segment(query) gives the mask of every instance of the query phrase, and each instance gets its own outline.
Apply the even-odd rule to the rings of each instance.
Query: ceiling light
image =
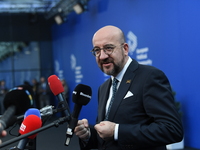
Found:
[[[83,4],[78,3],[77,4],[73,6],[74,11],[78,14],[81,14],[84,10],[83,6],[81,5]]]
[[[63,23],[64,21],[61,15],[56,15],[54,18],[55,22],[59,25]]]

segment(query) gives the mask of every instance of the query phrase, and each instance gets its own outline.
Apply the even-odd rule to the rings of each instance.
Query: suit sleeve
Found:
[[[125,149],[128,147],[131,148],[136,148],[155,147],[177,142],[181,141],[183,137],[183,130],[181,120],[177,110],[174,104],[174,97],[173,97],[169,81],[165,75],[162,71],[155,69],[150,70],[144,81],[141,89],[142,94],[141,99],[143,105],[146,121],[138,121],[138,123],[132,123],[134,124],[127,123],[119,125],[118,138],[118,144]]]
[[[97,138],[97,133],[92,125],[91,127],[90,125],[91,136],[88,142],[87,143],[83,143],[83,140],[82,142],[80,138],[79,141],[79,142],[81,150],[86,150],[97,149],[98,147],[97,148],[98,144],[97,140],[96,136]]]

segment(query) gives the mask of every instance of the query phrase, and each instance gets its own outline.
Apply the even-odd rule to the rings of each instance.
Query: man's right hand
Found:
[[[87,119],[81,119],[83,120],[79,120],[76,127],[75,126],[74,132],[78,137],[84,141],[89,139],[91,134],[89,128],[89,124]]]

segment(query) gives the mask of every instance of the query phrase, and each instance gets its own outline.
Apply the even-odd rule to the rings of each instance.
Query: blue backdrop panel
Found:
[[[40,75],[40,66],[39,64],[40,62],[38,42],[31,42],[26,46],[25,46],[21,52],[18,52],[16,53],[12,56],[7,58],[3,61],[0,62],[0,80],[5,80],[7,88],[13,88],[13,87],[24,83],[24,81],[32,82],[30,81],[34,78],[39,79]]]
[[[12,59],[10,58],[8,58],[4,61],[0,62],[0,71],[5,71],[12,70]]]
[[[77,84],[81,83],[91,86],[93,93],[91,101],[87,106],[84,106],[81,112],[80,118],[88,118],[90,122],[95,123],[95,119],[97,110],[97,92],[98,88],[108,77],[103,74],[98,67],[95,61],[95,59],[90,52],[92,48],[91,40],[94,32],[104,25],[115,25],[119,27],[124,31],[127,41],[130,45],[130,56],[141,63],[154,66],[164,71],[168,77],[174,90],[176,93],[176,100],[181,102],[183,114],[183,121],[185,133],[185,145],[191,147],[200,148],[200,144],[198,139],[200,139],[200,121],[197,117],[200,112],[200,103],[199,99],[200,95],[199,91],[200,79],[199,81],[200,73],[199,69],[200,59],[199,60],[200,52],[200,47],[199,43],[200,35],[199,31],[200,19],[197,17],[200,12],[199,5],[200,5],[200,1],[196,0],[171,0],[167,1],[161,0],[125,0],[121,1],[111,0],[97,0],[95,1],[89,1],[88,11],[80,15],[73,13],[68,16],[68,21],[65,23],[59,26],[55,24],[52,28],[55,73],[61,77],[66,79],[70,87],[71,93]],[[70,102],[70,106],[73,110],[73,104],[71,99]]]

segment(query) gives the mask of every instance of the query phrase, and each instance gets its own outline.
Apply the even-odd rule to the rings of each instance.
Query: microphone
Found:
[[[25,134],[33,131],[40,128],[42,126],[42,122],[40,118],[41,117],[39,117],[36,115],[31,114],[27,116],[23,121],[20,127],[19,133],[22,135],[24,135]],[[20,150],[24,150],[25,147],[29,140],[29,139],[33,139],[38,135],[36,134],[30,136],[27,138],[23,138],[25,139],[20,140],[17,146],[18,149]]]
[[[64,88],[59,78],[55,75],[51,75],[48,79],[48,83],[51,90],[54,95],[57,96],[58,100],[63,104],[61,105],[65,108],[64,112],[67,117],[68,117],[72,116],[70,114],[70,110],[68,105],[66,101],[67,100],[64,100],[62,93],[63,91],[64,93]]]
[[[5,96],[3,102],[4,106],[6,110],[2,116],[1,115],[0,122],[2,125],[0,129],[0,132],[10,126],[14,124],[17,119],[15,115],[18,115],[25,112],[25,111],[33,105],[33,101],[32,96],[30,93],[32,93],[32,89],[29,86],[25,85],[20,85],[10,90]]]
[[[72,138],[73,134],[73,132],[76,126],[77,126],[78,118],[79,115],[83,105],[87,105],[89,102],[91,98],[92,92],[91,88],[89,86],[81,84],[79,84],[79,86],[78,84],[73,92],[73,96],[72,97],[74,104],[75,102],[74,108],[71,119],[69,125],[69,126],[66,133],[66,140],[65,145],[68,146],[71,138]]]
[[[31,108],[27,110],[24,115],[24,120],[27,116],[31,115],[35,115],[39,117],[41,120],[41,115],[39,110],[35,108]]]

